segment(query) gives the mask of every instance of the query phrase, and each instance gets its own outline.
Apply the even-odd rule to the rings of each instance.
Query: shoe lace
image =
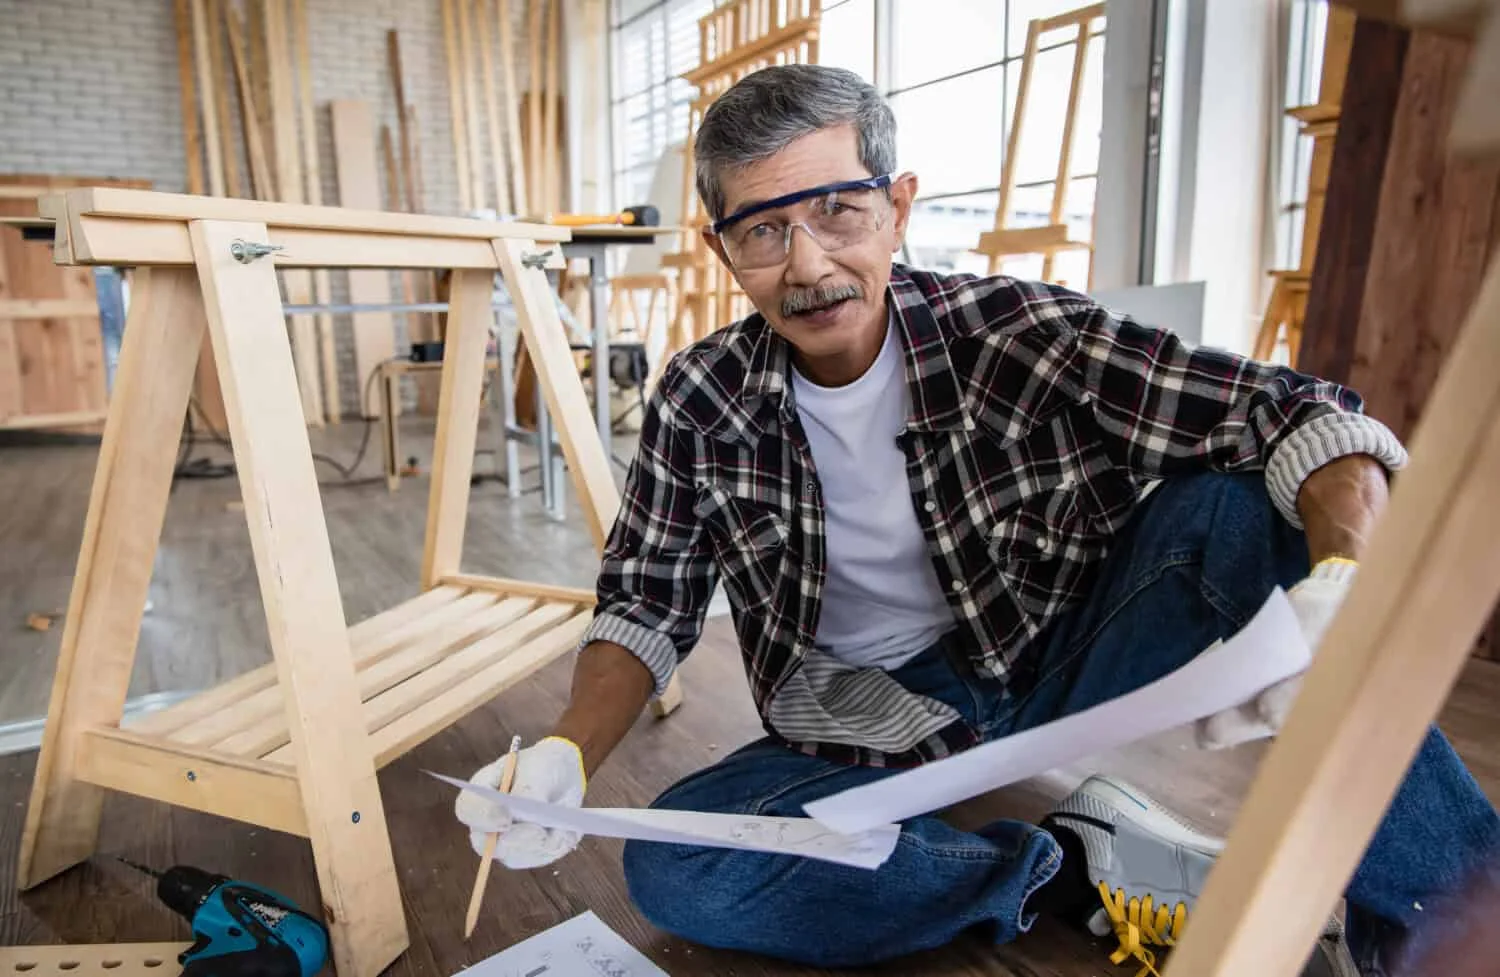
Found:
[[[1111,961],[1118,965],[1133,957],[1143,964],[1135,977],[1161,977],[1155,966],[1155,954],[1147,946],[1172,946],[1181,937],[1187,921],[1187,905],[1179,901],[1171,910],[1164,904],[1157,906],[1151,896],[1128,897],[1122,889],[1111,892],[1105,883],[1099,882],[1098,890],[1119,945],[1111,955]]]

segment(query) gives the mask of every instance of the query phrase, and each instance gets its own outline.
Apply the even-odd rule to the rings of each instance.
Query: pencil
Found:
[[[488,833],[485,848],[481,858],[468,909],[465,923],[464,938],[468,940],[475,928],[498,838],[498,833]],[[509,792],[514,778],[521,739],[517,734],[513,738],[507,753],[499,787],[500,792]]]

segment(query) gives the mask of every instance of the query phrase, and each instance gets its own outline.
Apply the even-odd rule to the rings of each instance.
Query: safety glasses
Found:
[[[834,251],[861,243],[880,227],[884,211],[880,203],[878,191],[890,185],[893,178],[890,173],[880,176],[834,183],[806,189],[754,204],[713,223],[711,229],[720,239],[731,262],[738,268],[749,270],[773,266],[784,261],[789,250],[792,231],[799,226],[825,250]],[[770,214],[795,207],[803,219],[791,220],[784,214]]]

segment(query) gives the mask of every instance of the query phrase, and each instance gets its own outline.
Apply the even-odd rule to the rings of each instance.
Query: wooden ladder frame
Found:
[[[680,250],[663,257],[661,266],[678,270],[675,305],[669,321],[666,346],[646,386],[652,390],[671,355],[749,311],[749,304],[730,272],[714,255],[701,235],[710,222],[696,189],[693,143],[704,113],[718,97],[751,72],[774,65],[817,63],[822,0],[732,0],[699,18],[700,64],[681,77],[699,90],[690,107],[683,154]]]
[[[1500,470],[1500,262],[1497,254],[1443,369],[1410,444],[1410,466],[1395,480],[1390,502],[1370,541],[1360,575],[1321,644],[1286,723],[1265,757],[1180,944],[1166,963],[1165,977],[1293,977],[1300,971],[1459,674],[1500,593],[1500,513],[1493,503]],[[1471,35],[1476,41],[1451,133],[1451,148],[1463,154],[1500,152],[1500,105],[1493,96],[1500,79],[1500,0],[1404,0],[1399,9],[1388,0],[1338,0],[1366,15],[1398,18],[1405,26]]]
[[[497,270],[507,282],[597,548],[602,547],[620,501],[552,299],[547,269],[561,267],[565,228],[121,190],[85,189],[45,198],[45,213],[56,221],[55,258],[59,263],[136,266],[136,283],[98,461],[19,858],[18,884],[31,887],[88,858],[96,848],[104,790],[126,792],[310,838],[337,970],[343,977],[373,977],[405,950],[409,938],[375,771],[576,646],[591,619],[592,591],[462,575],[460,567]],[[345,622],[276,276],[277,267],[453,269],[425,545],[418,596],[350,627]],[[273,662],[121,729],[120,723],[171,482],[174,458],[205,332],[212,343],[269,631]],[[246,243],[280,247],[268,256],[240,260]],[[654,705],[660,715],[676,704],[675,688]]]
[[[1061,221],[1070,179],[1075,129],[1093,23],[1105,17],[1105,4],[1101,2],[1049,17],[1029,21],[1015,106],[1002,168],[994,229],[981,233],[975,252],[989,257],[988,274],[998,274],[1004,257],[1040,253],[1044,256],[1041,280],[1051,280],[1055,256],[1062,251],[1093,250],[1092,242],[1071,240],[1068,226]],[[1018,228],[1006,227],[1014,187],[1032,73],[1043,35],[1071,27],[1075,32],[1075,52],[1048,225]],[[1091,256],[1088,282],[1091,287],[1093,271]]]

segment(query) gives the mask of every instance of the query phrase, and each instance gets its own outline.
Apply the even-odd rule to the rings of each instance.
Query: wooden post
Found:
[[[544,163],[542,153],[542,91],[543,85],[542,12],[547,0],[528,0],[528,65],[530,73],[530,86],[527,94],[528,114],[527,137],[528,160],[526,172],[529,198],[532,207],[545,209],[548,205],[545,192],[545,180],[542,170]]]
[[[221,143],[209,50],[209,35],[205,5],[206,0],[190,0],[195,68],[203,115],[203,136],[207,154],[208,191],[215,196],[223,196],[225,191]]]
[[[467,2],[467,0],[441,0],[441,11],[448,82],[451,129],[461,208],[465,213],[477,206],[472,195],[468,142],[469,135],[466,128],[464,82],[460,73],[460,57],[459,46],[462,41],[458,36],[455,24],[454,4]]]
[[[459,64],[462,76],[463,106],[467,146],[469,154],[469,172],[471,183],[471,198],[473,207],[483,209],[488,203],[483,175],[482,146],[478,109],[478,95],[475,89],[475,71],[471,55],[473,38],[470,26],[471,0],[456,0],[457,8]]]
[[[229,100],[229,81],[224,75],[224,24],[225,6],[223,0],[210,0],[207,10],[208,28],[208,57],[210,80],[221,145],[225,189],[228,195],[236,197],[245,196]]]
[[[460,573],[462,551],[485,370],[485,349],[490,335],[494,277],[490,271],[460,270],[453,273],[450,287],[448,324],[445,344],[421,580],[424,590],[435,586],[443,577]]]
[[[244,28],[237,13],[231,5],[225,11],[230,56],[239,95],[241,121],[247,152],[253,195],[258,200],[276,200],[275,184],[260,127],[256,120],[259,114],[244,46]]]
[[[202,157],[203,149],[201,125],[199,119],[193,55],[193,32],[190,0],[174,0],[174,18],[177,46],[180,105],[183,126],[187,181],[187,193],[202,194],[206,188]]]
[[[203,335],[204,312],[196,276],[189,268],[138,269],[88,508],[37,770],[21,843],[17,884],[25,890],[90,857],[96,846],[103,792],[77,778],[80,749],[87,730],[119,724],[123,709],[172,479],[172,472]]]
[[[543,156],[542,173],[545,189],[544,205],[549,213],[561,211],[561,165],[558,128],[560,88],[559,83],[561,0],[547,0],[547,13],[544,97],[544,117],[542,135]]]
[[[476,7],[475,14],[480,52],[487,126],[497,213],[503,216],[514,212],[506,169],[506,158],[502,149],[501,120],[497,95],[492,38],[489,28],[488,4],[482,0]]]
[[[529,196],[526,181],[527,168],[523,156],[521,135],[519,94],[514,69],[515,52],[510,11],[508,0],[496,0],[497,21],[501,55],[501,77],[503,85],[502,95],[505,106],[507,149],[513,202],[516,214],[527,214]]]
[[[230,422],[234,453],[280,687],[286,699],[290,736],[327,920],[333,925],[333,964],[340,974],[373,975],[393,961],[408,945],[404,915],[371,749],[363,724],[356,675],[289,344],[286,340],[273,263],[264,260],[241,263],[230,254],[233,240],[268,241],[266,225],[223,221],[192,221],[189,230]]]

